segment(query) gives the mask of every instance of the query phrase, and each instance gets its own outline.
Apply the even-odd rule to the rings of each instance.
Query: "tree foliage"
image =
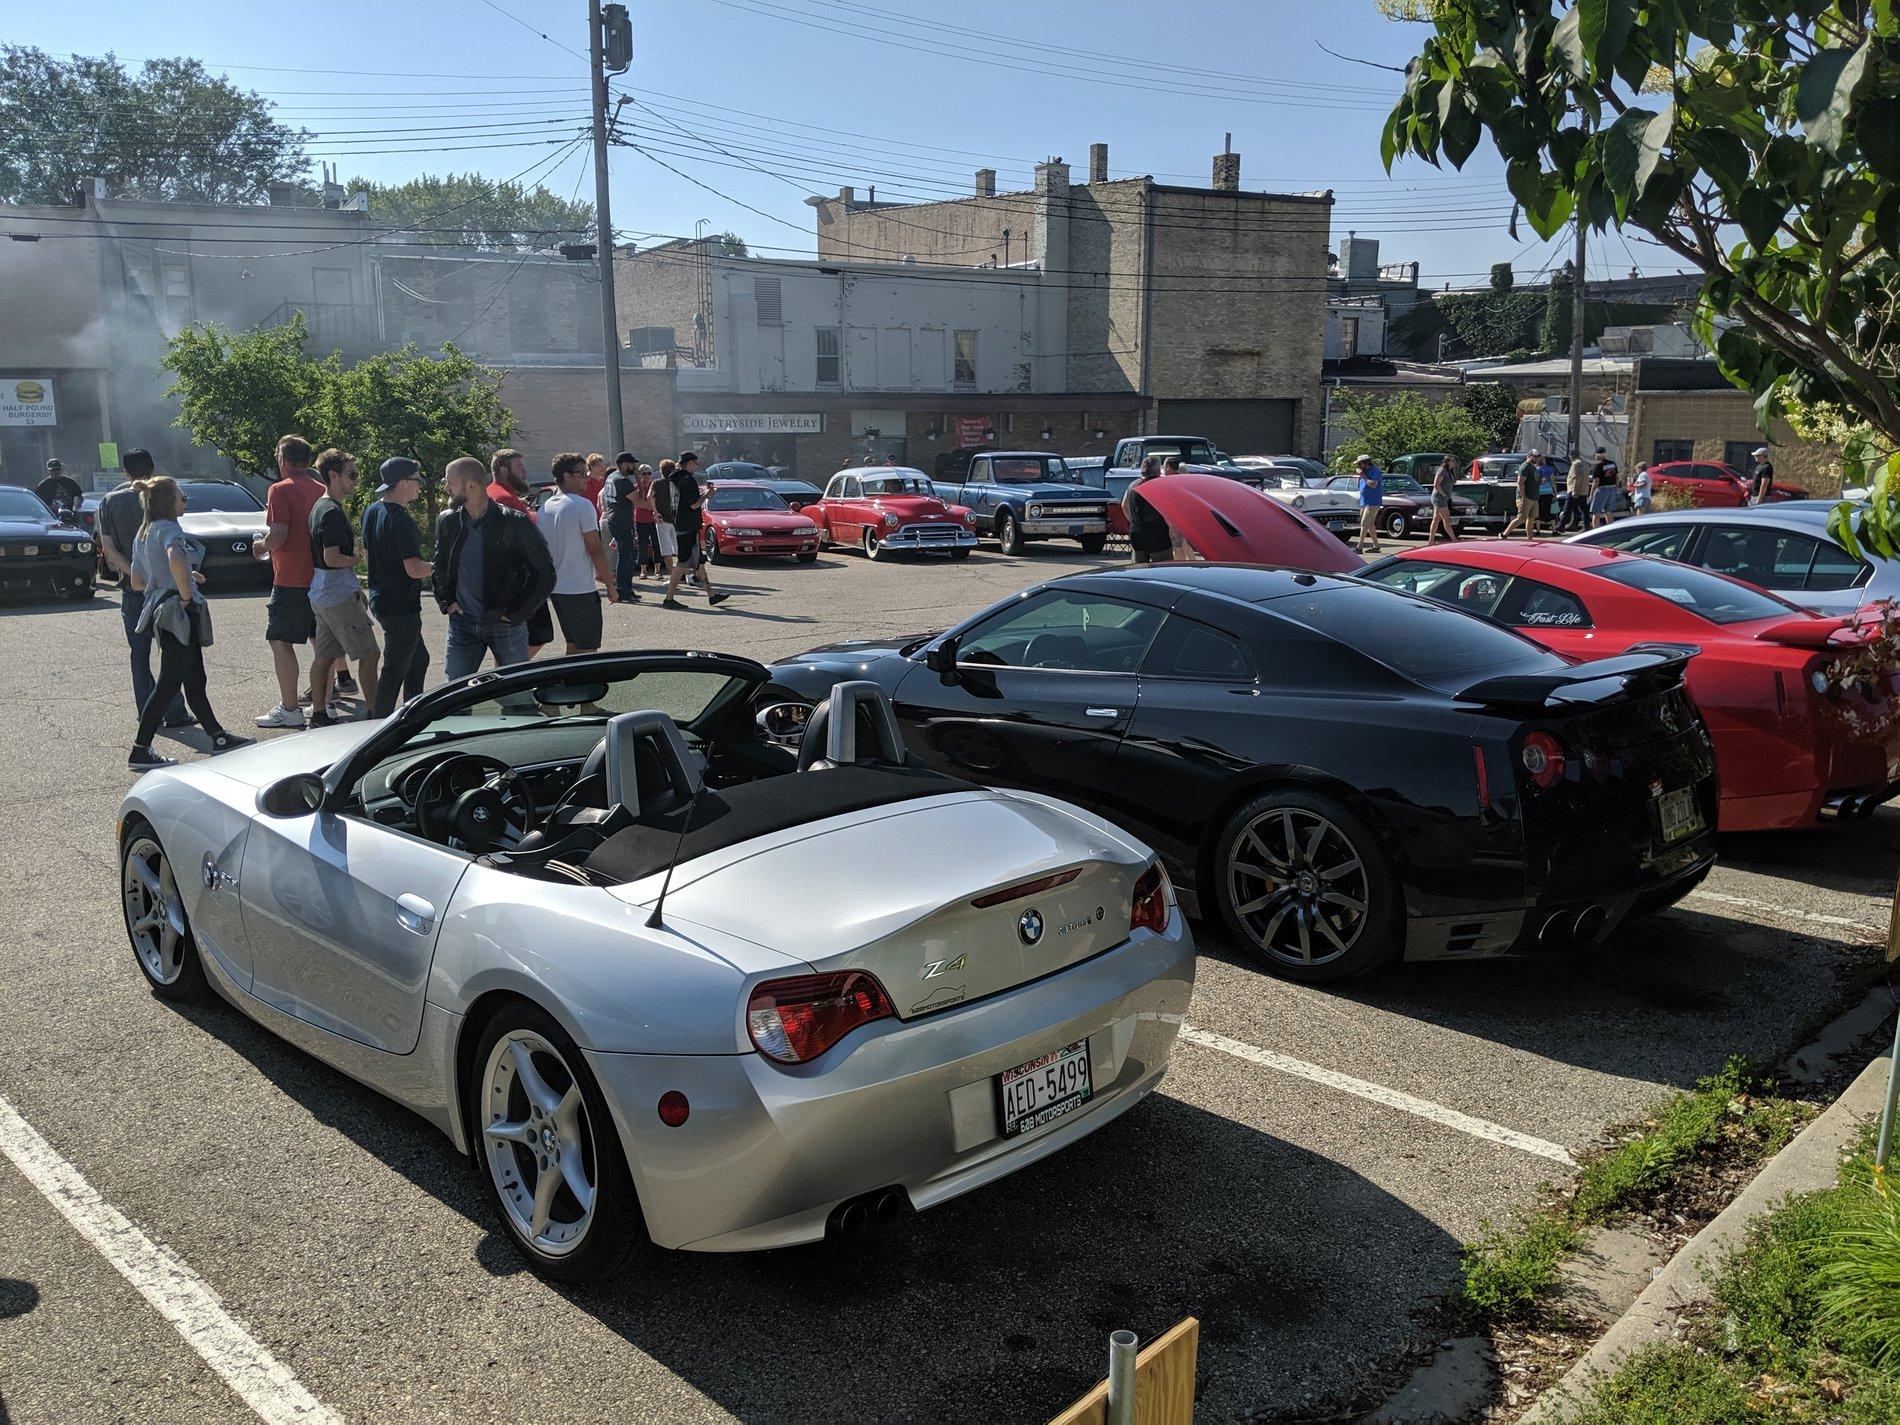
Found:
[[[1551,238],[1574,217],[1595,227],[1634,226],[1706,274],[1697,321],[1729,379],[1754,393],[1763,430],[1790,398],[1839,404],[1868,425],[1877,445],[1849,456],[1900,465],[1900,14],[1890,0],[1534,0],[1434,0],[1388,6],[1430,26],[1381,139],[1388,168],[1404,153],[1460,168],[1487,134],[1507,163],[1507,183],[1536,233]],[[1884,554],[1900,535],[1900,507],[1879,502],[1857,528]]]
[[[319,447],[333,445],[354,452],[366,477],[387,457],[405,454],[422,464],[428,490],[449,460],[461,455],[487,456],[516,430],[516,420],[501,399],[501,379],[448,343],[433,357],[410,345],[347,365],[336,354],[317,362],[305,351],[305,324],[300,312],[286,326],[236,333],[215,324],[188,327],[172,340],[162,363],[175,379],[167,394],[181,399],[181,413],[175,422],[199,443],[216,449],[246,472],[271,472],[277,438],[287,432],[299,432]],[[376,482],[369,478],[359,482],[359,497],[366,501]]]
[[[112,197],[214,203],[262,202],[271,182],[294,180],[308,168],[303,146],[309,134],[277,123],[266,100],[215,75],[195,59],[152,59],[131,73],[113,56],[56,58],[37,48],[0,44],[0,202],[65,204],[75,201],[86,178],[103,178]]]
[[[398,184],[382,184],[366,178],[353,178],[344,187],[368,193],[371,214],[378,227],[414,228],[412,233],[391,235],[427,244],[495,250],[546,250],[567,242],[592,241],[596,214],[592,203],[565,199],[538,184],[532,187],[470,174],[417,177]]]
[[[1515,439],[1520,417],[1518,395],[1513,388],[1498,382],[1470,382],[1464,387],[1459,400],[1475,427],[1484,432],[1486,448],[1511,449]]]
[[[1370,393],[1339,396],[1333,419],[1351,434],[1331,455],[1336,468],[1349,469],[1358,455],[1366,454],[1382,465],[1405,453],[1441,451],[1466,459],[1491,447],[1491,429],[1458,401],[1431,402],[1412,392],[1402,392],[1387,399]]]

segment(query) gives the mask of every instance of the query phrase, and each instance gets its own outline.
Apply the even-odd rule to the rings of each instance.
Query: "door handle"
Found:
[[[1085,715],[1092,717],[1115,717],[1121,715],[1118,709],[1106,707],[1091,707],[1085,709]]]
[[[425,935],[432,928],[436,915],[435,907],[427,901],[411,893],[405,893],[397,899],[395,915],[398,922],[404,929],[418,935]]]

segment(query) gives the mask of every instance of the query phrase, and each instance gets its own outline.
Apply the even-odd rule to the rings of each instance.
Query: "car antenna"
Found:
[[[682,819],[682,824],[666,869],[659,895],[649,916],[645,922],[646,928],[662,928],[664,903],[670,887],[670,883],[682,851],[684,839],[688,831],[701,796],[705,789],[703,781],[694,791]]]

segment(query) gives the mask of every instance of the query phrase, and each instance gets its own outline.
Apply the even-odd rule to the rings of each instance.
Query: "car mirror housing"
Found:
[[[280,779],[264,788],[258,795],[257,804],[261,814],[275,818],[288,818],[307,815],[322,807],[326,792],[324,780],[315,772],[300,772]]]
[[[959,679],[957,664],[959,648],[959,639],[950,636],[925,651],[925,664],[931,671],[936,672],[946,686],[954,685]]]

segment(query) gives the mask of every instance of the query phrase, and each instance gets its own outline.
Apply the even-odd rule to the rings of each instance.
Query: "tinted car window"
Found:
[[[1256,676],[1252,658],[1238,640],[1188,618],[1175,616],[1169,619],[1142,667],[1144,675],[1222,682],[1255,682]]]
[[[1777,617],[1795,612],[1793,605],[1691,566],[1645,559],[1616,560],[1587,570],[1591,575],[1653,594],[1713,623],[1725,624]]]
[[[1578,628],[1591,626],[1592,620],[1582,600],[1573,594],[1536,581],[1520,578],[1516,580],[1504,614],[1504,620],[1514,626],[1532,628]]]
[[[1804,587],[1820,542],[1807,536],[1771,529],[1721,527],[1711,530],[1698,563],[1704,567],[1768,589],[1799,589]]]
[[[1685,523],[1661,525],[1612,526],[1601,536],[1594,536],[1582,542],[1597,546],[1618,548],[1633,552],[1644,553],[1667,559],[1676,559],[1680,557],[1693,531],[1693,526]]]
[[[960,663],[1009,667],[1132,673],[1139,668],[1164,616],[1160,610],[1113,599],[1076,593],[1043,595],[1001,612],[961,637],[958,658]]]
[[[180,487],[188,502],[188,510],[192,512],[247,513],[261,512],[263,505],[246,489],[239,485],[190,482],[181,482]]]
[[[715,490],[708,503],[710,509],[717,511],[743,510],[785,512],[791,511],[789,505],[775,492],[763,489],[721,488]]]
[[[1824,542],[1819,544],[1804,587],[1810,590],[1836,590],[1854,587],[1865,577],[1870,567],[1836,545]]]
[[[1515,669],[1533,671],[1549,669],[1555,656],[1512,631],[1433,601],[1377,587],[1345,584],[1270,601],[1268,609],[1324,634],[1420,684],[1454,691],[1482,678]]]
[[[1499,607],[1510,579],[1502,574],[1466,566],[1407,559],[1394,561],[1367,571],[1366,577],[1387,587],[1436,600],[1467,612],[1487,617],[1492,616]]]

